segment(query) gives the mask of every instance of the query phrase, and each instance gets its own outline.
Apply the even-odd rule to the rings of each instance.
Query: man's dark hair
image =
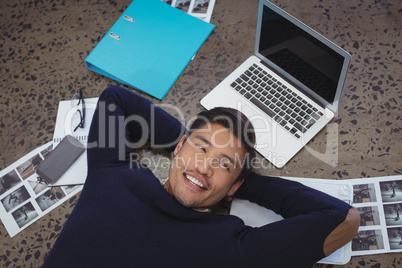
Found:
[[[207,124],[213,123],[218,124],[226,128],[239,139],[246,150],[245,158],[242,164],[242,170],[237,180],[244,179],[251,170],[252,168],[252,163],[255,157],[255,152],[254,148],[255,144],[255,134],[254,129],[251,123],[245,115],[241,112],[235,109],[224,107],[218,107],[207,111],[203,111],[199,113],[193,123],[192,123],[188,134],[190,135],[193,132],[201,128]]]

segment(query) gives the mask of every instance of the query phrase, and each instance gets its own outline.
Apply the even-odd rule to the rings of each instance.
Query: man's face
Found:
[[[166,185],[170,193],[183,205],[187,207],[200,208],[212,206],[227,196],[232,196],[244,180],[236,181],[242,170],[242,163],[244,159],[246,151],[237,137],[224,127],[218,124],[207,124],[201,128],[193,132],[186,141],[184,135],[177,146],[174,152],[175,156],[172,162],[169,172],[169,178]]]

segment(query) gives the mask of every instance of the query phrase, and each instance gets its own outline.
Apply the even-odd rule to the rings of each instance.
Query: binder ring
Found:
[[[125,15],[124,18],[125,19],[130,22],[134,22],[135,20],[135,19],[129,16]]]
[[[113,38],[117,40],[120,40],[122,38],[116,34],[111,32],[109,35]]]

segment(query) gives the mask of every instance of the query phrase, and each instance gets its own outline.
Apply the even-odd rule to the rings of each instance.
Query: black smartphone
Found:
[[[57,182],[62,176],[78,158],[85,150],[85,146],[71,135],[67,135],[49,154],[44,161],[39,164],[36,169],[36,173],[44,180],[49,184],[53,184]]]

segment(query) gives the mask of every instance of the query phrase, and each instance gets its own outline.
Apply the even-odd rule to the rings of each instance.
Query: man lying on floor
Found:
[[[298,183],[275,177],[263,176],[251,172],[255,138],[253,129],[247,118],[238,111],[226,108],[220,108],[200,113],[187,132],[180,122],[147,100],[123,88],[111,86],[102,93],[91,125],[88,143],[88,173],[86,183],[76,206],[60,234],[43,267],[263,267],[306,267],[327,256],[350,241],[356,234],[360,219],[358,211],[344,202]],[[228,215],[218,215],[207,212],[209,208],[224,199],[230,200],[233,196],[251,201],[268,208],[283,216],[284,220],[256,228],[247,227],[239,217]],[[155,148],[162,148],[173,154],[168,179],[164,185],[147,169],[138,163],[133,165],[130,156],[133,148],[147,141]]]

